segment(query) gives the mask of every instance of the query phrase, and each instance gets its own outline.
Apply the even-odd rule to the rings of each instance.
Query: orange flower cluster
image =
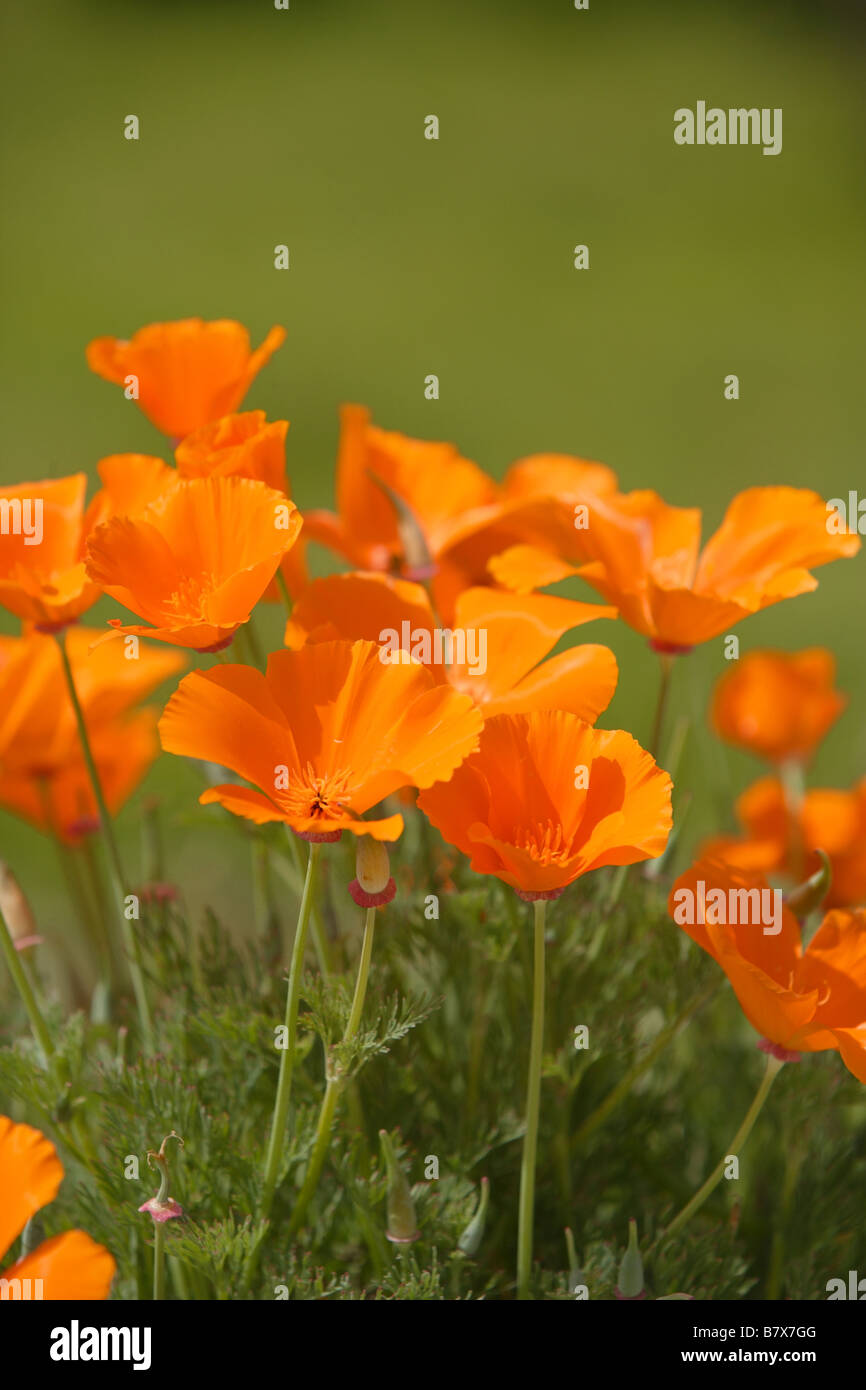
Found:
[[[0,604],[23,621],[21,636],[0,639],[0,803],[70,844],[121,805],[157,752],[155,718],[136,703],[185,664],[180,653],[138,646],[143,637],[200,654],[222,654],[238,638],[237,659],[185,675],[158,721],[162,748],[235,773],[199,797],[258,825],[277,821],[313,844],[362,836],[356,899],[370,909],[394,895],[384,844],[400,837],[404,819],[389,798],[418,791],[418,808],[478,873],[496,877],[536,905],[536,1007],[543,998],[544,903],[593,870],[659,858],[670,838],[672,780],[629,733],[593,727],[615,694],[619,672],[613,653],[599,642],[557,647],[591,620],[624,620],[666,658],[708,641],[749,615],[817,587],[811,570],[859,551],[857,534],[827,527],[827,506],[815,492],[787,487],[753,487],[733,498],[718,530],[702,545],[700,511],[671,505],[651,490],[622,493],[615,473],[598,461],[540,453],[515,462],[499,485],[449,443],[421,441],[377,427],[360,405],[342,408],[334,511],[299,511],[291,499],[285,456],[288,422],[240,409],[250,385],[286,336],[275,326],[255,351],[240,323],[190,319],[142,327],[129,341],[99,337],[86,350],[91,370],[118,386],[172,442],[174,467],[157,455],[112,454],[96,464],[101,485],[88,504],[85,474],[0,490]],[[676,887],[766,888],[764,873],[809,871],[816,848],[829,852],[835,871],[830,913],[806,951],[790,910],[776,936],[714,919],[681,924],[725,969],[747,1016],[779,1056],[835,1048],[855,1075],[866,1081],[866,913],[848,910],[866,899],[866,780],[853,792],[796,792],[797,776],[843,708],[829,653],[753,653],[719,684],[712,715],[720,736],[769,760],[780,774],[751,787],[738,806],[747,837],[719,841]],[[0,1119],[0,1230],[8,1246],[27,1216],[55,1194],[63,1170],[42,1135]],[[105,1297],[114,1261],[80,1233],[72,1232],[12,1268],[45,1271],[60,1290],[63,1252],[79,1241],[78,1297]],[[282,649],[259,661],[250,624],[258,602],[281,599],[289,610]],[[533,1015],[525,1174],[533,1173],[543,1030],[538,1006]],[[274,1191],[291,1081],[291,1060],[282,1059],[264,1208]],[[304,555],[310,541],[339,555],[350,571],[310,580]],[[142,621],[110,617],[107,631],[74,626],[102,595]],[[530,1274],[531,1202],[522,1201],[518,1289],[524,1297]],[[604,600],[590,604],[538,591],[569,577],[581,579]],[[300,1200],[309,1200],[324,1153],[332,1093]],[[304,946],[299,926],[289,994],[295,1010]],[[359,985],[347,1029],[358,1028],[364,993]],[[368,914],[363,958],[368,968],[373,924]]]

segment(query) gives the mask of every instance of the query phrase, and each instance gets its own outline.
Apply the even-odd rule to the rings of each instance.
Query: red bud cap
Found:
[[[358,905],[366,908],[381,907],[392,901],[396,893],[396,885],[390,874],[389,856],[385,845],[369,836],[363,836],[358,838],[356,856],[356,869],[357,877],[349,886],[350,895]]]

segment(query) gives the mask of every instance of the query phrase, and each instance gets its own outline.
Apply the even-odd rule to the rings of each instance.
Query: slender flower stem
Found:
[[[287,618],[291,618],[293,610],[293,602],[289,593],[286,581],[281,569],[279,566],[275,574],[275,579],[278,587],[286,610]]]
[[[520,1300],[530,1299],[533,1236],[536,1160],[539,1119],[545,996],[545,899],[537,899],[534,904],[534,959],[532,1023],[526,1109],[526,1126],[521,1167],[519,1209],[517,1272],[517,1295]]]
[[[669,653],[660,653],[660,681],[658,697],[652,732],[649,747],[649,751],[657,762],[661,752],[660,747],[667,701],[669,692],[671,675],[675,658]]]
[[[46,1060],[54,1053],[54,1046],[47,1026],[43,1017],[22,961],[17,951],[2,913],[0,913],[0,946],[13,980],[26,1010],[34,1036]]]
[[[153,1049],[153,1026],[136,939],[125,914],[126,880],[98,772],[91,748],[83,713],[78,696],[66,645],[59,634],[57,640],[69,695],[74,711],[81,745],[99,815],[124,941],[135,998],[145,1044],[148,1050]]]
[[[286,1047],[282,1050],[275,1104],[263,1178],[263,1190],[259,1215],[262,1220],[266,1219],[270,1212],[278,1176],[291,1093],[296,1048],[298,1005],[308,925],[312,900],[312,887],[320,848],[319,844],[311,843],[296,929],[287,992],[285,1016]]]
[[[298,1196],[289,1226],[289,1235],[294,1234],[301,1224],[310,1201],[315,1193],[330,1143],[331,1131],[337,1105],[345,1083],[345,1078],[337,1072],[331,1073],[326,1061],[328,1076],[325,1094],[321,1108],[312,1152],[301,1191]],[[359,1029],[365,999],[373,946],[376,912],[376,908],[368,908],[366,912],[364,933],[352,1006],[343,1037],[343,1044],[347,1043]]]
[[[676,1019],[661,1031],[646,1052],[626,1073],[594,1111],[585,1119],[571,1138],[570,1146],[573,1151],[607,1119],[626,1097],[636,1082],[647,1071],[692,1015],[715,994],[721,983],[721,977],[701,992],[695,994]]]
[[[654,1242],[653,1250],[662,1240],[666,1240],[680,1230],[711,1194],[723,1177],[728,1158],[737,1156],[747,1140],[766,1099],[773,1082],[784,1064],[772,1055],[768,1055],[765,1072],[760,1086],[739,1129],[729,1145],[726,1153],[705,1182],[686,1205]]]
[[[165,1234],[163,1222],[153,1221],[154,1243],[153,1292],[153,1301],[159,1301],[164,1298],[165,1277],[164,1254]]]
[[[316,866],[312,909],[313,943],[320,971],[325,980],[329,979],[333,970],[325,926],[322,915],[318,889],[322,871],[321,862]],[[300,878],[303,872],[298,848],[297,838],[287,824],[286,831],[293,862]],[[278,869],[283,867],[278,859],[277,864]]]

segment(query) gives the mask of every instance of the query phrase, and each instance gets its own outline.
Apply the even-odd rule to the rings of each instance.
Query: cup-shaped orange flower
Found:
[[[579,877],[601,866],[629,864],[660,856],[666,846],[672,823],[670,778],[627,732],[598,730],[569,712],[546,710],[523,715],[497,715],[485,723],[477,752],[465,760],[447,783],[423,791],[417,803],[447,841],[470,857],[473,870],[496,876],[527,898],[554,898]]]
[[[702,850],[704,856],[720,859],[732,866],[772,874],[783,874],[797,882],[819,869],[817,849],[823,849],[831,861],[832,881],[826,900],[829,907],[866,906],[866,777],[851,789],[814,788],[807,791],[797,805],[792,805],[783,783],[773,776],[759,779],[737,799],[736,814],[746,833],[742,836],[720,836],[707,841]]]
[[[670,916],[724,969],[747,1019],[761,1036],[761,1047],[782,1061],[795,1060],[795,1053],[837,1050],[848,1068],[860,1081],[866,1081],[866,912],[830,911],[804,951],[798,919],[782,904],[781,919],[768,930],[769,916],[754,905],[770,890],[764,876],[705,856],[676,881],[669,900]]]
[[[116,1265],[111,1253],[81,1230],[71,1230],[46,1241],[5,1269],[2,1279],[16,1291],[10,1296],[51,1301],[66,1300],[98,1301],[108,1297]],[[0,1257],[6,1254],[31,1217],[54,1200],[64,1176],[64,1170],[53,1144],[39,1131],[27,1124],[16,1124],[8,1116],[0,1115]]]
[[[63,478],[22,484],[0,490],[0,606],[47,631],[58,631],[78,618],[99,598],[99,587],[85,573],[84,552],[90,521],[85,515],[86,474],[80,473]]]
[[[368,410],[358,405],[345,405],[341,411],[341,429],[337,467],[337,513],[317,509],[304,514],[307,536],[337,551],[358,568],[398,572],[409,578],[430,577],[417,572],[435,555],[454,518],[496,500],[496,485],[476,464],[462,457],[453,444],[420,440],[373,426]],[[407,555],[407,532],[394,498],[400,499],[415,525],[423,553]]]
[[[738,494],[731,503],[720,527],[700,550],[701,511],[670,506],[651,490],[593,499],[580,542],[588,561],[575,568],[537,550],[517,547],[490,562],[495,580],[518,591],[525,591],[577,573],[620,610],[623,619],[662,652],[681,652],[721,634],[743,618],[782,600],[814,590],[818,586],[810,570],[835,559],[856,554],[861,544],[855,533],[829,533],[825,501],[812,491],[787,487],[755,487]]]
[[[745,654],[717,683],[712,704],[711,717],[714,728],[722,739],[772,762],[806,761],[847,705],[847,698],[835,689],[835,660],[831,652],[821,647],[792,653],[770,650],[756,650]]]
[[[221,476],[239,476],[261,481],[276,490],[286,491],[286,471],[285,442],[289,424],[286,420],[267,422],[264,410],[230,415],[197,429],[180,442],[175,451],[178,472],[182,478]]]
[[[289,496],[290,487],[286,472],[285,443],[289,421],[267,422],[264,411],[254,411],[229,416],[195,431],[180,443],[175,451],[178,474],[185,479],[222,476],[244,477],[263,482],[268,486]],[[308,582],[305,560],[305,539],[302,535],[284,558],[280,567],[290,595],[297,598]],[[262,596],[267,601],[279,601],[280,593],[276,583],[272,583]]]
[[[135,517],[114,517],[96,529],[88,543],[87,570],[94,582],[153,626],[123,626],[119,619],[111,622],[118,631],[146,636],[201,651],[215,651],[228,645],[238,628],[246,622],[283,558],[295,542],[301,527],[300,513],[286,497],[262,484],[248,479],[218,477],[182,482]]]
[[[82,752],[57,642],[35,633],[23,638],[0,638],[0,804],[39,828],[71,843],[99,826],[99,817]],[[66,637],[66,647],[97,766],[111,812],[120,809],[157,756],[156,718],[151,710],[133,712],[133,705],[186,664],[180,653],[141,646],[135,659],[128,660],[121,644],[103,643],[90,650],[102,634],[97,630],[74,627]]]
[[[435,682],[421,665],[383,665],[375,643],[334,641],[311,644],[298,651],[280,651],[269,656],[266,675],[246,666],[228,665],[186,676],[169,702],[159,724],[162,743],[166,751],[212,762],[232,770],[252,786],[226,785],[211,788],[200,797],[201,804],[218,802],[234,813],[260,823],[282,821],[303,837],[325,841],[339,839],[343,830],[395,841],[403,830],[400,814],[373,820],[360,818],[385,797],[404,786],[427,787],[447,777],[476,744],[482,717],[469,698]]]
[[[91,341],[86,350],[89,368],[108,381],[125,387],[151,422],[168,437],[181,439],[189,433],[237,410],[254,378],[286,338],[283,327],[273,326],[260,346],[251,351],[249,334],[244,326],[233,320],[204,321],[194,318],[177,321],[150,324],[138,330],[129,341],[106,336]]]
[[[591,723],[606,708],[616,689],[618,670],[614,655],[605,645],[583,644],[545,661],[563,634],[596,618],[616,618],[616,610],[544,595],[514,595],[484,588],[466,590],[457,599],[453,628],[439,628],[427,591],[421,585],[382,574],[363,572],[335,575],[313,581],[298,600],[286,629],[286,645],[296,650],[306,642],[338,637],[379,642],[382,659],[395,663],[415,658],[428,667],[437,683],[447,682],[473,699],[487,718],[494,714],[544,708],[566,708]]]

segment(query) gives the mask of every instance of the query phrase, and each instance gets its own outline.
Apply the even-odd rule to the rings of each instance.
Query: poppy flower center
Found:
[[[210,577],[203,576],[185,576],[167,600],[166,606],[169,611],[176,615],[188,616],[192,613],[204,618],[206,601],[213,591],[214,586]]]
[[[561,824],[548,819],[545,823],[539,822],[533,827],[521,829],[515,836],[515,846],[529,853],[531,857],[542,864],[561,863],[567,862],[571,856],[572,836],[567,838]]]
[[[345,807],[351,801],[347,791],[349,780],[349,772],[339,772],[323,776],[318,776],[309,762],[301,777],[292,779],[285,793],[286,806],[290,814],[300,819],[323,819],[332,820],[341,818]]]

